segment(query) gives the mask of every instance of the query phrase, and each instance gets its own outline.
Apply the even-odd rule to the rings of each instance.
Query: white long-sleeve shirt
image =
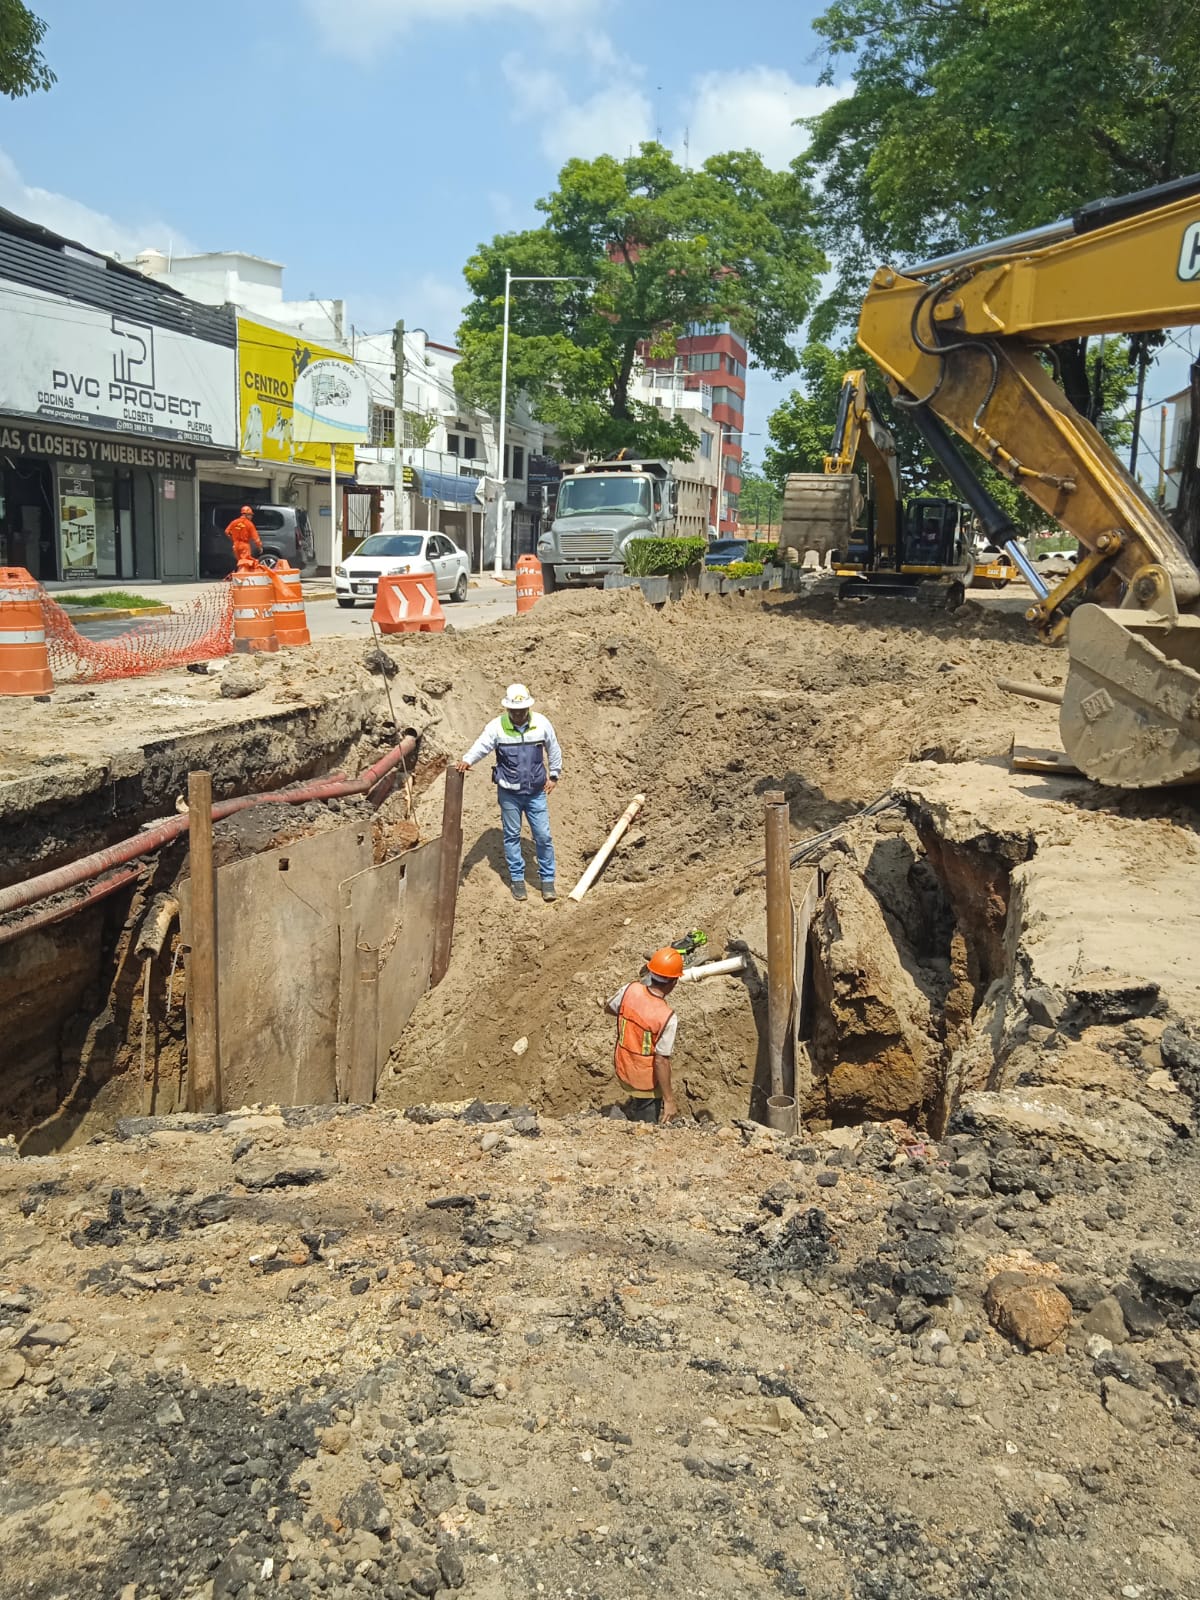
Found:
[[[549,719],[536,712],[531,712],[528,727],[511,734],[504,728],[504,717],[498,717],[489,722],[478,739],[464,755],[463,760],[472,767],[502,744],[540,744],[544,746],[549,778],[558,780],[562,769],[562,752],[553,727]],[[516,787],[498,778],[499,787],[510,788]]]

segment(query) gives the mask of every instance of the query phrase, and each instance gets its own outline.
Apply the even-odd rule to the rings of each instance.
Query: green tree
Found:
[[[18,0],[0,0],[0,94],[12,98],[19,98],[40,90],[48,90],[57,79],[41,55],[40,46],[46,32],[46,24]]]
[[[818,338],[850,319],[877,264],[925,258],[1056,220],[1092,198],[1131,191],[1200,169],[1200,7],[1188,0],[896,0],[835,0],[813,25],[826,44],[826,81],[850,71],[854,91],[810,122],[811,145],[798,167],[802,183],[819,183],[821,234],[837,257],[837,283],[813,327]]]
[[[826,81],[850,69],[854,91],[810,122],[811,146],[797,168],[800,181],[819,190],[819,237],[835,247],[836,284],[815,315],[811,331],[818,338],[852,322],[875,267],[884,262],[901,265],[1053,222],[1094,198],[1123,194],[1200,169],[1200,8],[1188,0],[893,0],[835,0],[813,25],[826,44]],[[1111,407],[1123,410],[1134,378],[1130,361],[1116,359],[1114,343],[1102,368],[1084,339],[1058,345],[1057,368],[1064,390],[1074,407],[1111,436]],[[1129,341],[1130,360],[1146,360],[1162,337],[1151,333]],[[1129,381],[1120,392],[1111,378],[1121,371]]]
[[[755,469],[749,462],[742,463],[741,486],[739,497],[739,529],[748,533],[751,529],[771,526],[780,521],[782,498],[779,486],[770,478]]]
[[[796,370],[797,358],[789,337],[810,311],[825,260],[811,237],[812,211],[807,189],[790,174],[771,171],[751,150],[713,156],[698,170],[686,171],[657,143],[644,143],[635,157],[568,161],[552,194],[537,203],[546,220],[537,228],[499,236],[478,248],[463,270],[473,297],[457,335],[463,355],[455,370],[456,389],[467,403],[498,407],[505,270],[522,277],[573,277],[582,283],[520,283],[511,296],[509,394],[525,393],[538,417],[557,433],[563,454],[611,454],[622,448],[669,459],[687,458],[696,449],[696,434],[681,421],[630,396],[639,346],[647,345],[655,356],[670,356],[688,322],[729,323],[744,337],[757,364],[778,375]]]

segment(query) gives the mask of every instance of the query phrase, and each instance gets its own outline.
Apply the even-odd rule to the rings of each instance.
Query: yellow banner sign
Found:
[[[293,438],[293,390],[296,377],[315,361],[327,359],[352,364],[345,355],[292,334],[239,317],[238,324],[239,412],[241,454],[286,466],[302,466],[329,472],[330,445],[298,442]],[[354,446],[349,444],[335,446],[337,473],[352,477],[355,471]]]

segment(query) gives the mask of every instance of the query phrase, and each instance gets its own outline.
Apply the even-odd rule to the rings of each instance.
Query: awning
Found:
[[[421,498],[459,504],[474,504],[476,500],[476,491],[479,480],[473,477],[436,472],[421,468],[413,468]]]

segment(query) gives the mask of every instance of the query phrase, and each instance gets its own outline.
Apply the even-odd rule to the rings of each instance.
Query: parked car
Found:
[[[468,556],[443,534],[414,531],[382,533],[369,536],[334,572],[337,602],[340,607],[351,608],[361,599],[373,601],[380,576],[403,573],[435,575],[438,595],[459,603],[467,598],[470,567]]]
[[[252,508],[252,516],[263,546],[261,558],[263,564],[272,567],[285,560],[306,576],[316,572],[315,541],[306,510],[289,505],[261,505]],[[232,545],[224,530],[240,513],[243,502],[205,506],[202,510],[200,545],[200,569],[203,576],[222,576],[233,571],[235,564]]]
[[[736,562],[746,561],[750,541],[741,539],[721,538],[711,542],[703,558],[703,566],[707,569],[721,570]]]

